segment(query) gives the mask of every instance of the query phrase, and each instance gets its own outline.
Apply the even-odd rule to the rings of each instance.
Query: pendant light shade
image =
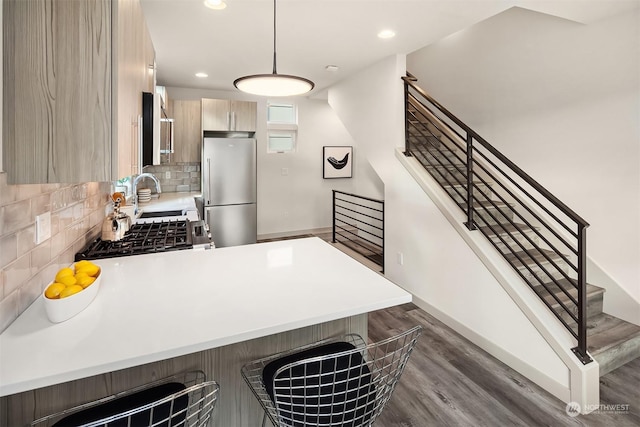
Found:
[[[274,0],[274,12],[273,63],[273,70],[272,74],[262,74],[250,75],[238,78],[234,82],[235,87],[244,92],[256,95],[277,97],[278,96],[292,96],[305,94],[314,88],[314,83],[306,78],[290,75],[278,74],[276,66],[276,0]]]
[[[257,95],[268,96],[291,96],[300,95],[308,92],[313,89],[314,83],[307,79],[295,76],[274,73],[272,74],[261,74],[242,77],[234,81],[234,86],[244,92]]]

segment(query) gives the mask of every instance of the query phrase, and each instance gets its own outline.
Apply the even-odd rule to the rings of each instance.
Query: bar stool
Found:
[[[31,426],[43,427],[48,426],[60,427],[64,426],[83,427],[105,426],[114,427],[124,426],[139,427],[144,426],[165,427],[182,426],[187,427],[206,426],[209,422],[219,394],[219,385],[214,381],[207,381],[203,371],[193,371],[172,376],[138,387],[44,417],[32,422]]]
[[[331,426],[351,427],[370,426],[380,414],[391,396],[422,330],[422,326],[416,326],[400,334],[376,343],[367,345],[359,335],[351,334],[325,340],[250,362],[241,368],[242,376],[264,409],[263,427],[268,416],[273,425],[278,427]]]

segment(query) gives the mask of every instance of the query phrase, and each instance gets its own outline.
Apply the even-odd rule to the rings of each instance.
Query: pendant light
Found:
[[[258,74],[241,77],[234,81],[234,86],[244,92],[256,95],[267,96],[292,96],[305,94],[314,88],[314,83],[306,78],[290,75],[278,74],[276,67],[276,0],[274,0],[274,11],[273,15],[274,19],[273,56],[273,69],[272,74]]]

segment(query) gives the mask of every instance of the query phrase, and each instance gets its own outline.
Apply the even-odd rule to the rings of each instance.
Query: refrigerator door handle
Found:
[[[211,186],[212,182],[211,175],[211,159],[207,157],[207,192],[206,197],[207,195],[206,205],[210,205],[211,203],[211,197],[212,191]]]

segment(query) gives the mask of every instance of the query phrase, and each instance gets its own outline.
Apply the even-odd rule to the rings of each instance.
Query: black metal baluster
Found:
[[[466,179],[467,193],[467,220],[466,225],[469,230],[476,230],[473,215],[473,198],[474,200],[473,191],[473,139],[470,133],[467,133],[466,142],[466,171],[467,175]]]

